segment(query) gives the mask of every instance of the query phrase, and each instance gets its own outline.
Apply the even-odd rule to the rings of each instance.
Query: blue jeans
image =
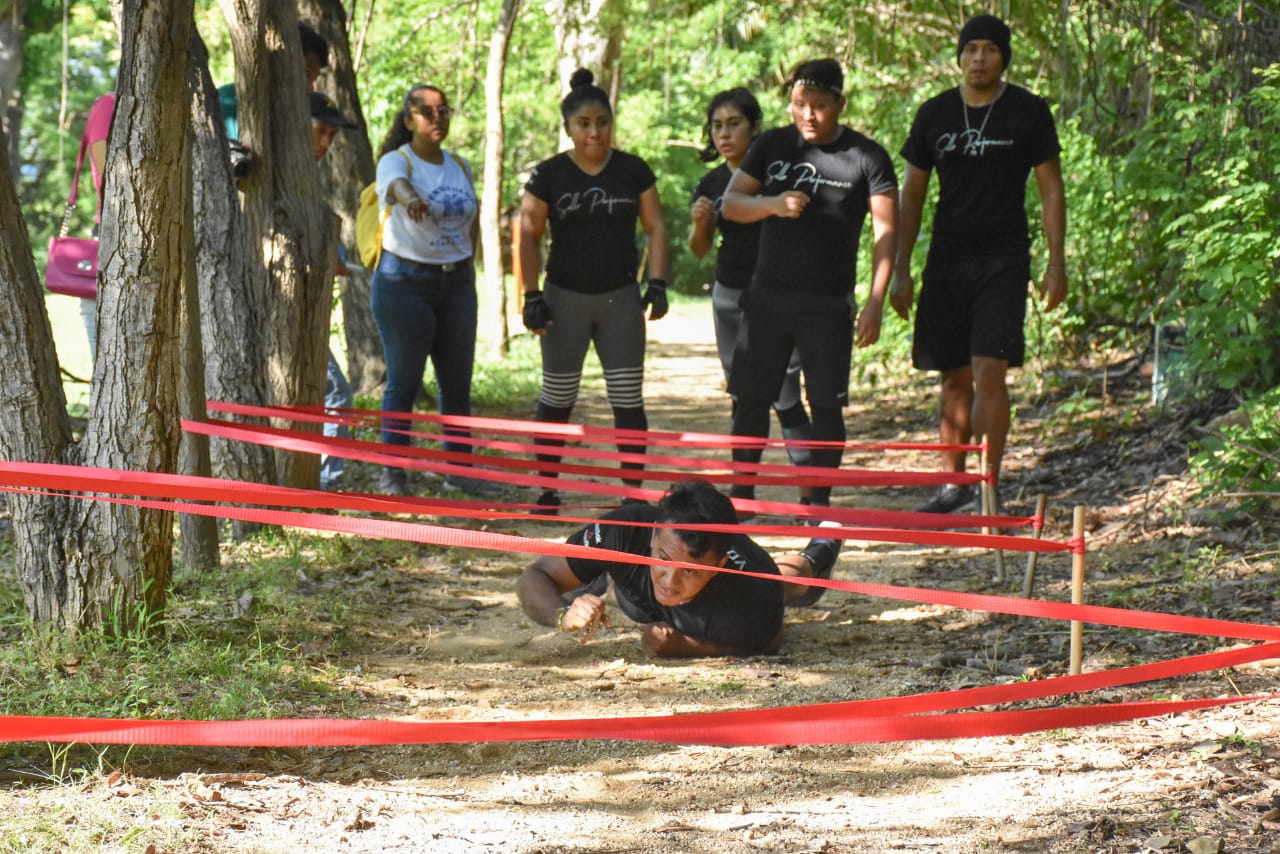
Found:
[[[404,259],[384,250],[371,284],[371,308],[384,349],[387,377],[381,408],[385,412],[411,412],[422,382],[428,356],[435,372],[441,414],[467,416],[471,411],[470,393],[476,341],[477,303],[474,268],[470,258],[448,269]],[[383,419],[382,441],[387,444],[410,445],[410,437],[398,431],[410,429],[410,423],[402,419]],[[445,451],[471,452],[469,444],[444,442]],[[444,432],[465,435],[467,431],[454,428]]]
[[[350,408],[353,406],[353,394],[348,382],[330,349],[328,356],[325,402],[326,409]],[[320,486],[322,490],[333,489],[341,485],[344,468],[344,458],[325,454],[321,457]],[[350,438],[351,433],[347,426],[327,421],[323,427],[323,436],[328,437]]]

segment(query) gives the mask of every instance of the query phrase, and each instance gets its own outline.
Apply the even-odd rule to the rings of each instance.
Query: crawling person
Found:
[[[718,571],[572,557],[541,556],[524,569],[516,587],[523,611],[536,622],[588,638],[601,626],[611,626],[604,596],[611,582],[619,609],[643,627],[642,643],[646,652],[656,657],[741,656],[778,652],[781,642],[785,604],[813,604],[825,589]],[[656,506],[642,504],[624,505],[570,536],[566,542],[670,561],[736,569],[767,575],[829,578],[839,550],[838,540],[813,539],[799,555],[786,555],[776,562],[745,534],[682,529],[682,525],[736,525],[738,516],[730,500],[706,481],[692,480],[674,485]],[[608,524],[613,521],[657,523],[655,528]]]

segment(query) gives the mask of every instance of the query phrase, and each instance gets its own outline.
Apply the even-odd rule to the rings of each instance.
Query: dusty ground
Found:
[[[1019,851],[1278,851],[1280,845],[1280,705],[1273,702],[1127,724],[1013,737],[852,746],[727,748],[615,742],[580,742],[294,751],[217,751],[184,774],[151,774],[144,766],[85,788],[87,801],[133,814],[142,831],[127,843],[93,850],[143,851],[153,833],[185,851],[422,851],[428,852]],[[308,569],[313,584],[344,589],[351,608],[311,652],[348,670],[347,687],[363,698],[362,716],[422,720],[479,720],[636,715],[757,708],[893,696],[1061,674],[1066,668],[1067,627],[832,593],[815,608],[792,611],[781,656],[658,663],[642,657],[636,630],[624,624],[582,646],[522,618],[512,588],[521,560],[426,548],[412,565]],[[1010,511],[1026,512],[1037,493],[1050,497],[1050,537],[1065,538],[1072,505],[1089,506],[1091,602],[1280,624],[1274,517],[1228,526],[1207,523],[1190,510],[1184,468],[1187,424],[1168,419],[1114,434],[1110,421],[1045,426],[1053,401],[1021,405],[1004,497]],[[653,428],[724,430],[727,412],[706,324],[654,324],[647,389]],[[995,585],[990,554],[851,542],[840,558],[836,578],[981,592],[1014,592],[1024,558],[1010,557],[1010,584]],[[932,440],[932,389],[921,381],[863,397],[847,413],[852,438]],[[1264,665],[1067,698],[1073,704],[1275,691],[1280,665]],[[1086,670],[1148,662],[1227,645],[1210,639],[1091,628],[1086,637]],[[908,509],[920,500],[921,491],[883,488],[841,495],[848,505]],[[1067,599],[1068,559],[1058,556],[1040,561],[1036,595]],[[50,788],[7,794],[12,807],[76,810]],[[932,468],[927,456],[900,454],[888,459],[850,454],[848,464]],[[530,520],[503,529],[558,539],[564,527]],[[584,410],[602,424],[603,389],[590,389]]]

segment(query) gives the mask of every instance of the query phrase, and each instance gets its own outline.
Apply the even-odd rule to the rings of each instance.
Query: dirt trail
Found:
[[[728,748],[613,742],[575,742],[306,751],[285,774],[231,776],[218,783],[221,801],[193,806],[222,817],[205,851],[293,851],[303,839],[313,852],[812,851],[1280,851],[1280,704],[1270,703],[1121,725],[997,738],[853,746]],[[316,580],[345,590],[350,604],[341,638],[319,639],[316,652],[348,669],[347,688],[364,696],[363,716],[442,721],[645,715],[772,707],[904,695],[1061,674],[1065,668],[1067,627],[833,593],[815,608],[790,611],[784,650],[776,657],[659,663],[642,657],[635,628],[623,624],[583,645],[523,619],[512,590],[523,559],[425,549],[414,564],[346,571]],[[653,428],[724,431],[728,410],[707,323],[654,324],[646,388]],[[1157,521],[1150,501],[1136,501],[1150,477],[1130,490],[1095,491],[1094,530],[1106,531],[1105,554],[1093,555],[1095,602],[1141,578],[1159,553],[1193,547],[1202,530],[1168,531],[1157,541],[1132,537]],[[836,578],[993,593],[991,555],[908,546],[850,542],[840,558]],[[930,386],[921,380],[855,403],[848,413],[852,436],[932,440]],[[1070,699],[1070,704],[1272,690],[1280,668],[1264,666]],[[1062,521],[1078,492],[1027,445],[1035,431],[1034,413],[1022,420],[1010,460],[1013,509],[1025,510],[1034,491],[1050,492]],[[1098,631],[1088,634],[1087,669],[1148,661],[1211,648],[1203,639]],[[1233,572],[1231,592],[1260,609],[1242,620],[1280,623],[1273,558]],[[905,509],[920,500],[920,490],[881,489],[839,496],[849,505]],[[1066,557],[1041,560],[1037,595],[1065,600],[1069,568]],[[564,526],[533,520],[500,527],[532,536],[561,539]],[[607,423],[603,389],[587,388],[582,408],[591,423]],[[900,467],[932,468],[926,455],[901,455]],[[1188,607],[1186,590],[1169,589],[1167,609]],[[236,773],[262,766],[247,758],[229,763]],[[161,787],[194,785],[190,779],[151,781]],[[1156,499],[1179,500],[1172,481]],[[1047,535],[1065,537],[1060,521]]]

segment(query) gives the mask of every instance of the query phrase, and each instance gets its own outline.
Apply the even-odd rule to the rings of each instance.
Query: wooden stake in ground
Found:
[[[980,471],[984,478],[980,483],[979,514],[984,515],[995,515],[995,494],[989,479],[988,462],[988,437],[984,435],[981,442]],[[996,567],[996,583],[1003,584],[1006,580],[1006,574],[1003,555],[1003,550],[995,549]],[[988,535],[992,532],[990,526],[983,526],[981,530],[983,535]]]
[[[1082,547],[1073,554],[1071,600],[1073,604],[1084,604],[1085,553]],[[1072,621],[1070,639],[1070,675],[1080,675],[1082,668],[1082,649],[1083,623],[1079,621]],[[1074,508],[1073,531],[1073,543],[1083,543],[1085,512],[1083,505]]]
[[[1024,577],[1023,594],[1024,598],[1031,598],[1035,578],[1039,552],[1033,550],[1028,552],[1026,568]],[[1046,522],[1045,516],[1046,498],[1043,494],[1038,496],[1034,515],[1036,520],[1034,527],[1034,539],[1041,540]]]

